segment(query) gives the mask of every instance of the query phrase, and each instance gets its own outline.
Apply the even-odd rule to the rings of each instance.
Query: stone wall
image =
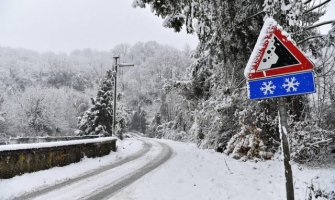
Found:
[[[18,144],[35,143],[45,142],[64,141],[76,140],[85,139],[92,139],[97,138],[100,136],[98,135],[88,135],[86,136],[71,136],[55,137],[51,136],[43,137],[26,137],[10,138],[9,140],[9,144]]]
[[[69,141],[66,143],[62,142],[40,143],[44,145],[34,144],[26,144],[6,145],[0,146],[0,179],[6,179],[29,172],[33,172],[46,169],[57,166],[63,166],[80,161],[85,156],[90,158],[103,156],[108,154],[112,151],[116,151],[116,139],[114,138],[104,139],[98,138],[96,139],[76,140],[75,142]]]

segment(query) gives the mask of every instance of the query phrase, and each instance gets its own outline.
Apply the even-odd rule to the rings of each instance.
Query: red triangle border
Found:
[[[265,37],[266,41],[263,43],[263,47],[259,50],[260,58],[262,59],[258,59],[256,63],[252,64],[257,67],[253,67],[255,69],[254,72],[250,72],[248,75],[248,79],[256,79],[268,77],[275,76],[292,73],[304,71],[308,71],[313,70],[314,66],[314,64],[297,48],[295,44],[293,44],[291,40],[287,38],[277,26],[273,26],[273,32]],[[280,41],[292,54],[299,62],[299,64],[292,65],[275,68],[262,71],[257,71],[257,68],[258,68],[263,57],[266,49],[269,43],[269,40],[272,36],[273,33]]]

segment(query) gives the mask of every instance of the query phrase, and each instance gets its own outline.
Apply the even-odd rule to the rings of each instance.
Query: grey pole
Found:
[[[113,134],[116,135],[116,119],[117,105],[116,107],[117,101],[117,77],[118,67],[132,67],[135,65],[133,64],[121,63],[119,64],[118,62],[119,56],[114,56],[116,57],[113,57],[115,61],[114,70],[114,97],[113,120]],[[122,141],[123,139],[123,135],[121,131],[118,136]]]
[[[118,65],[118,61],[119,57],[117,56],[115,57],[114,58],[115,62],[114,69],[114,103],[113,107],[114,105],[113,112],[113,134],[116,135],[116,104],[117,100],[116,102],[117,94],[117,75]],[[120,133],[119,137],[122,141],[123,138],[122,133]]]
[[[292,171],[290,163],[290,153],[289,144],[287,136],[288,132],[287,115],[287,113],[285,103],[285,98],[280,98],[278,99],[279,113],[279,129],[281,135],[282,149],[284,160],[285,177],[286,181],[286,186],[287,200],[294,200],[294,191],[293,178]]]

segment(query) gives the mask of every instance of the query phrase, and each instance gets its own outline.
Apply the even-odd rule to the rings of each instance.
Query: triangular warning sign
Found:
[[[246,67],[244,74],[249,79],[255,79],[274,76],[302,71],[311,70],[313,69],[313,64],[295,45],[290,38],[288,38],[286,33],[283,33],[282,28],[278,25],[276,21],[269,17],[265,22],[261,31],[254,49]]]

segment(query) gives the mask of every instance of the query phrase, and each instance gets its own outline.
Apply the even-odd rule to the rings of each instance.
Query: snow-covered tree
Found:
[[[291,37],[299,43],[300,48],[314,56],[318,56],[321,47],[317,37],[318,33],[315,29],[315,24],[324,13],[322,7],[317,7],[314,1],[291,0],[271,0],[241,1],[237,0],[209,1],[204,2],[199,0],[184,1],[180,0],[174,1],[136,0],[132,5],[140,7],[150,6],[155,14],[165,20],[163,26],[180,31],[185,24],[187,33],[195,33],[198,37],[200,42],[194,55],[198,59],[190,66],[190,81],[175,81],[170,87],[180,92],[188,103],[181,104],[179,113],[190,113],[183,118],[189,123],[185,127],[199,127],[195,130],[187,129],[188,134],[197,134],[193,136],[201,147],[208,148],[223,149],[235,147],[242,141],[247,141],[246,138],[257,138],[260,130],[260,140],[249,147],[257,148],[251,155],[255,157],[262,157],[258,152],[273,152],[278,143],[279,137],[277,126],[277,102],[273,100],[263,100],[256,103],[249,101],[245,90],[245,79],[242,72],[254,47],[265,17],[274,17],[288,32],[293,33]],[[300,97],[291,97],[287,99],[290,112],[296,122],[309,116],[309,99],[305,96]],[[236,148],[235,152],[244,152],[247,156],[247,151]],[[235,133],[245,139],[236,140]],[[246,115],[249,120],[239,123]],[[264,144],[261,149],[257,143]],[[174,119],[175,124],[180,117]],[[305,42],[311,40],[315,42]],[[239,158],[244,156],[240,154]]]
[[[110,69],[106,74],[106,75],[102,80],[96,97],[92,101],[92,105],[90,109],[85,112],[83,116],[79,118],[78,126],[78,130],[77,135],[97,135],[101,134],[107,136],[112,135],[113,115],[113,92],[114,84],[113,77],[113,73]]]
[[[74,104],[79,99],[83,99],[87,98],[84,94],[76,92],[69,88],[58,89],[41,87],[37,86],[38,87],[28,87],[24,92],[6,95],[1,111],[3,117],[5,121],[5,127],[1,130],[5,131],[8,136],[33,136],[56,135],[71,135],[76,127],[77,109]]]

